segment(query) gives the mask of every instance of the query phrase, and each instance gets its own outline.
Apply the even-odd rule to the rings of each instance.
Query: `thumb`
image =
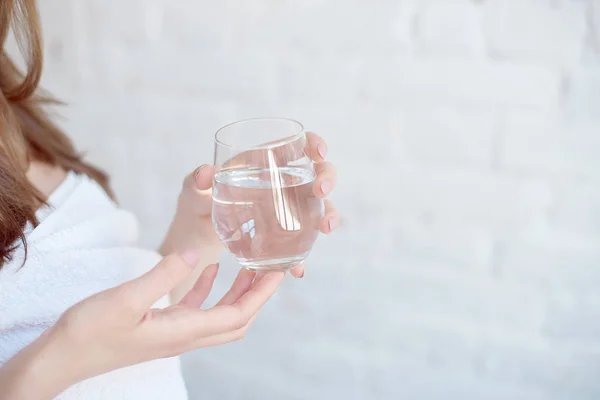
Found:
[[[166,295],[187,277],[191,273],[197,262],[199,257],[199,250],[195,249],[183,250],[178,254],[172,254],[165,257],[156,266],[146,273],[135,279],[126,283],[124,289],[130,293],[129,299],[134,299],[134,308],[144,312],[160,299]]]
[[[193,188],[194,189],[202,191],[210,189],[212,186],[212,180],[214,172],[214,166],[206,164],[199,167],[186,178],[186,183],[184,186]]]
[[[180,199],[180,205],[197,216],[204,216],[210,214],[212,207],[212,191],[211,191],[213,176],[215,169],[213,165],[203,165],[187,176],[184,181],[183,190]]]

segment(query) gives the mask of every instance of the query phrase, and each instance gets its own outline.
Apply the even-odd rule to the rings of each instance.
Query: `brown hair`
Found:
[[[44,110],[45,106],[60,103],[37,90],[41,76],[43,60],[39,18],[35,0],[0,0],[0,199],[0,267],[11,258],[12,251],[19,245],[19,238],[27,252],[27,247],[24,229],[27,223],[37,225],[36,209],[45,202],[44,198],[29,182],[26,176],[29,161],[33,159],[88,175],[100,183],[110,195],[107,178],[103,172],[83,162],[81,157],[75,150],[71,142],[66,136],[48,117]],[[5,46],[11,27],[27,66],[25,73],[20,72],[5,50]]]

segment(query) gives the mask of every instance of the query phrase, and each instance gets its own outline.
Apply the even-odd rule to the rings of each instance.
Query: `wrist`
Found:
[[[43,400],[53,398],[77,381],[77,372],[67,366],[72,358],[69,354],[69,347],[63,334],[57,328],[53,327],[46,331],[35,341],[20,352],[3,366],[0,376],[0,384],[4,389],[0,399],[22,400]]]
[[[176,252],[191,248],[196,248],[201,249],[205,252],[214,249],[218,251],[222,250],[222,245],[212,225],[212,220],[210,215],[202,217],[190,218],[189,215],[183,215],[178,212],[175,216],[171,224],[159,251],[163,255],[167,255]]]
[[[47,331],[40,337],[41,343],[40,355],[37,360],[34,371],[35,375],[34,378],[38,381],[47,381],[49,386],[54,386],[59,393],[81,380],[85,378],[85,371],[77,367],[79,365],[83,355],[75,350],[66,331],[59,325],[55,325]]]

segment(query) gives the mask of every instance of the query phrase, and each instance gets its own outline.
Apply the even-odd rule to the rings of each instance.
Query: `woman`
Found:
[[[130,214],[118,208],[112,200],[106,176],[99,170],[83,162],[68,139],[43,113],[42,107],[53,101],[36,93],[41,73],[42,58],[38,16],[34,0],[0,0],[0,42],[3,50],[11,23],[17,38],[24,39],[27,74],[20,74],[4,50],[0,62],[0,323],[0,399],[48,399],[60,394],[60,399],[185,399],[186,395],[177,359],[171,357],[194,348],[219,345],[242,337],[262,306],[275,291],[283,277],[283,273],[271,273],[257,277],[253,272],[242,270],[228,291],[214,308],[200,310],[218,271],[216,263],[204,269],[197,267],[215,262],[221,247],[210,223],[212,166],[201,167],[185,179],[175,216],[160,250],[165,257],[161,262],[158,253],[140,249],[136,244],[136,223]],[[316,135],[308,134],[308,153],[319,166],[313,192],[321,198],[335,187],[335,172],[333,166],[325,162],[326,143]],[[338,214],[326,200],[326,211],[320,227],[327,234],[337,226]],[[292,271],[293,276],[302,277],[305,269],[301,266]],[[168,306],[164,298],[170,293],[175,304]]]

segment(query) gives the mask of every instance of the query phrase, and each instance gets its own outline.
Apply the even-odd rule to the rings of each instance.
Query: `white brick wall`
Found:
[[[242,0],[201,1],[181,0],[51,0],[41,1],[47,50],[46,86],[69,102],[64,125],[91,159],[110,171],[122,204],[135,210],[143,223],[143,243],[156,246],[171,216],[181,178],[195,166],[212,160],[212,134],[221,124],[247,116],[280,115],[295,117],[328,138],[332,160],[339,166],[340,182],[334,197],[344,216],[343,229],[317,243],[304,281],[289,281],[266,308],[245,340],[225,347],[198,351],[185,358],[185,371],[193,399],[591,399],[600,396],[600,120],[600,2],[596,0]],[[223,291],[235,273],[234,263],[225,256],[217,291]]]
[[[544,0],[503,0],[501,1],[489,1],[485,8],[484,28],[489,46],[489,54],[495,59],[513,59],[517,61],[528,61],[565,67],[569,67],[578,62],[584,45],[584,39],[586,31],[586,14],[581,11],[584,7],[583,1],[561,0],[550,1]]]
[[[456,0],[450,1],[438,0],[416,2],[418,8],[413,18],[415,29],[415,35],[414,40],[417,44],[417,51],[422,55],[457,57],[474,56],[480,56],[485,52],[482,15],[482,8],[470,0]]]

